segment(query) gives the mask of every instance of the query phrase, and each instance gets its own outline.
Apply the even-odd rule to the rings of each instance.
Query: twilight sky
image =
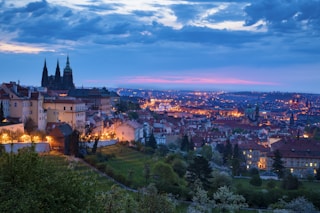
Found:
[[[54,75],[57,59],[63,71],[66,61],[66,56],[69,55],[76,87],[113,87],[171,89],[276,91],[288,91],[320,93],[320,0],[222,0],[218,1],[200,0],[49,0],[45,1],[27,0],[0,0],[0,82],[19,81],[23,85],[31,85],[40,86],[43,65],[46,58],[49,74]]]

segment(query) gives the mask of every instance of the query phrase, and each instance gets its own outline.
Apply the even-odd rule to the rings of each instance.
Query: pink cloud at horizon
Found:
[[[184,76],[186,77],[179,76],[161,77],[139,76],[131,76],[133,77],[128,77],[122,78],[121,83],[125,82],[131,84],[156,84],[154,83],[161,84],[193,84],[191,85],[200,84],[220,84],[241,85],[278,85],[278,83],[274,82],[266,82],[247,80],[240,79],[234,78],[224,78],[202,77]]]

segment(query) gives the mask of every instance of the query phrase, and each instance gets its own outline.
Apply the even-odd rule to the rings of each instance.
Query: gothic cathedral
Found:
[[[70,68],[69,56],[67,56],[67,59],[66,66],[64,69],[63,76],[61,76],[59,62],[58,60],[57,63],[55,75],[48,75],[48,70],[46,64],[46,60],[45,60],[43,69],[42,76],[41,86],[53,90],[68,90],[76,88],[73,82],[73,76],[71,66]]]

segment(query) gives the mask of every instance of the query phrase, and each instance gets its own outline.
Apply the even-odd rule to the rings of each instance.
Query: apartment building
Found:
[[[43,105],[47,112],[47,122],[54,122],[52,123],[60,122],[64,122],[68,124],[74,129],[76,129],[81,132],[84,132],[85,126],[86,116],[85,111],[86,113],[86,106],[84,102],[80,100],[67,98],[63,98],[65,99],[53,99],[45,100]]]
[[[36,123],[37,129],[41,130],[45,130],[46,124],[46,113],[43,107],[44,96],[41,93],[36,91],[32,88],[24,87],[20,85],[15,82],[11,82],[9,83],[3,83],[1,86],[1,101],[3,105],[4,116],[17,121],[23,123],[28,119],[26,118],[30,118]]]

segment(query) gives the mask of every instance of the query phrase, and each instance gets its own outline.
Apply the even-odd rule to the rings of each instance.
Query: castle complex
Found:
[[[70,68],[69,56],[67,56],[67,60],[66,65],[63,72],[63,76],[61,76],[59,62],[58,60],[57,63],[55,75],[48,75],[48,70],[46,65],[46,61],[45,59],[42,75],[41,86],[53,90],[68,90],[76,88],[73,82],[73,76],[71,66]]]

